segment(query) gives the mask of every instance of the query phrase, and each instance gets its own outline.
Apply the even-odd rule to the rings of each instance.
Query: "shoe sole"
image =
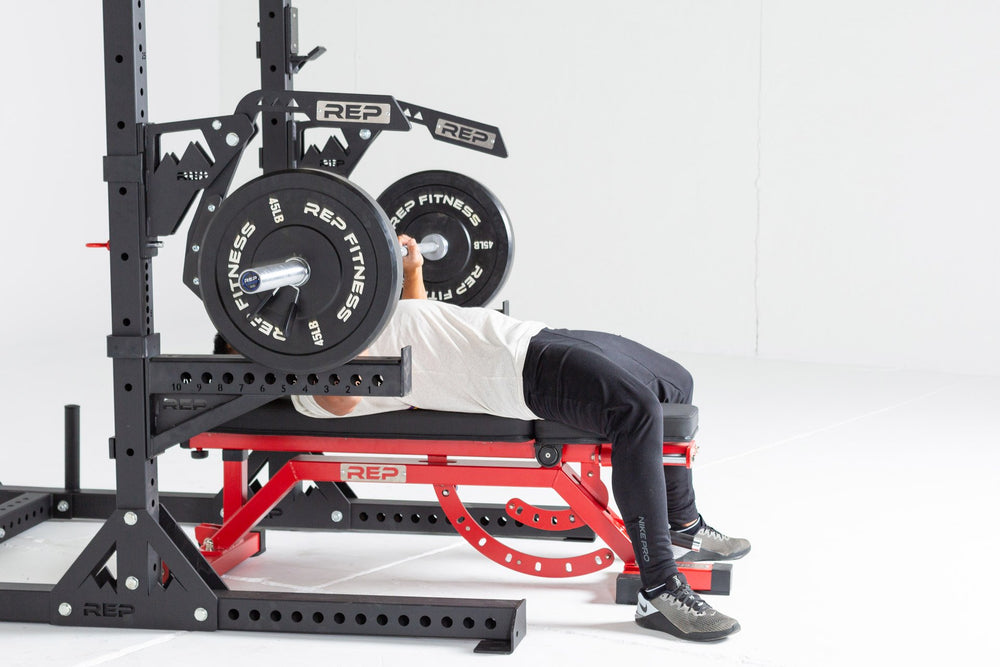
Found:
[[[676,560],[682,562],[711,561],[728,561],[737,560],[749,553],[751,549],[747,548],[746,550],[730,555],[725,555],[708,550],[703,549],[699,551],[691,551]]]
[[[741,628],[738,622],[730,628],[713,632],[695,633],[684,633],[671,623],[661,614],[652,614],[650,615],[635,619],[636,624],[647,629],[659,631],[681,639],[699,642],[709,642],[721,640],[732,634],[738,632]]]

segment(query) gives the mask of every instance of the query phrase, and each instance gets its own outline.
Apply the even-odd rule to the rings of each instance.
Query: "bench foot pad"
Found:
[[[683,563],[678,563],[678,568],[685,576],[692,589],[696,592],[704,594],[729,595],[731,590],[732,565],[727,563]],[[641,584],[640,576],[636,573],[621,573],[617,576],[615,602],[619,604],[636,604]]]

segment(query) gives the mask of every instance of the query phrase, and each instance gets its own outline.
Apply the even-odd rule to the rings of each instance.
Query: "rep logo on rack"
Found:
[[[135,614],[135,606],[128,604],[102,603],[96,603],[86,602],[83,607],[83,616],[94,616],[108,618],[122,618]]]
[[[496,134],[479,128],[439,118],[434,131],[436,135],[450,140],[468,144],[477,147],[488,149],[492,149],[496,141]]]
[[[336,121],[354,123],[390,124],[391,120],[390,105],[383,103],[370,103],[339,101],[325,101],[321,100],[317,102],[316,121]]]

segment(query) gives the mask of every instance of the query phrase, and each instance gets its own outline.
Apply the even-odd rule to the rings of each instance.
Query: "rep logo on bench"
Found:
[[[406,483],[406,465],[351,464],[341,463],[341,475],[342,481],[360,481]]]

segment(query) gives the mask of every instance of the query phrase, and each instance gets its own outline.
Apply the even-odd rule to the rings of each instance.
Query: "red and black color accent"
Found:
[[[202,524],[196,531],[203,554],[218,572],[225,572],[261,549],[253,529],[275,509],[299,481],[340,484],[357,482],[432,484],[447,524],[486,557],[503,566],[528,575],[557,578],[580,576],[609,567],[617,556],[624,564],[615,600],[620,603],[634,603],[639,584],[633,549],[620,518],[609,506],[609,492],[601,478],[601,469],[611,465],[611,444],[596,442],[570,442],[559,446],[529,438],[516,442],[466,439],[434,439],[417,427],[423,421],[440,426],[428,412],[398,413],[416,434],[409,437],[378,437],[331,435],[280,435],[240,432],[239,420],[226,425],[223,432],[204,433],[190,440],[192,451],[221,449],[224,461],[224,523]],[[490,520],[473,515],[460,498],[459,488],[471,486],[509,488],[546,488],[554,490],[569,506],[560,508],[536,507],[514,496],[504,506],[499,528],[511,523],[555,536],[586,527],[606,545],[572,557],[539,557],[506,545],[500,538]],[[700,563],[679,564],[695,591],[726,594],[729,590],[729,566]],[[247,451],[276,452],[291,456],[254,490],[249,483]],[[693,441],[664,443],[664,465],[690,466],[697,448]],[[273,404],[265,410],[273,429],[311,421],[292,412],[290,407]],[[353,419],[309,425],[313,432],[328,426],[333,429],[358,421]],[[679,415],[698,414],[694,406],[664,406]],[[397,513],[393,518],[396,523],[417,522],[417,516]],[[501,427],[513,423],[508,432],[513,437],[520,422],[493,418]],[[344,529],[364,529],[353,514]],[[394,415],[382,415],[382,428],[393,421]],[[565,428],[580,441],[583,434]],[[548,431],[558,427],[546,422]]]

